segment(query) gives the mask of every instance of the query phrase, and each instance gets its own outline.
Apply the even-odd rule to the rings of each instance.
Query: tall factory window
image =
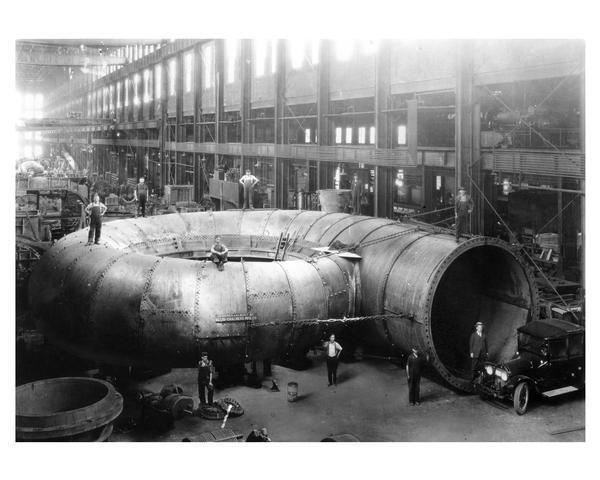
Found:
[[[306,129],[305,130],[305,143],[310,143],[311,141],[311,130],[312,129],[308,128]]]
[[[297,69],[301,68],[304,62],[305,50],[305,41],[296,39],[290,41],[291,61],[291,65],[293,69]]]
[[[155,96],[156,100],[160,100],[162,91],[162,65],[158,64],[155,68]]]
[[[25,145],[23,148],[23,156],[26,158],[32,158],[33,156],[33,152],[32,145]]]
[[[358,132],[358,143],[361,144],[365,144],[366,142],[366,127],[359,127]]]
[[[130,79],[128,78],[126,78],[124,84],[124,106],[127,107],[129,106],[129,97],[130,83]]]
[[[316,65],[319,63],[319,59],[320,43],[318,39],[313,39],[311,42],[311,61],[312,65]]]
[[[173,58],[169,61],[168,73],[169,81],[169,96],[172,96],[176,94],[176,60],[177,59]]]
[[[203,56],[204,87],[205,89],[213,87],[213,61],[214,63],[213,54],[213,45],[207,45],[202,48]]]
[[[371,128],[370,126],[369,137],[369,143],[374,145],[375,143],[375,132],[376,134],[375,128],[373,125]]]
[[[271,40],[271,73],[276,73],[277,69],[277,41],[278,40],[275,39]]]
[[[109,111],[115,110],[114,109],[114,85],[111,84],[109,87]]]
[[[397,141],[399,145],[406,145],[407,143],[407,129],[406,125],[399,125],[397,129]]]
[[[346,127],[345,132],[345,143],[347,144],[351,144],[352,142],[352,127]]]
[[[143,102],[148,104],[151,100],[151,96],[150,75],[150,70],[145,68],[144,73],[144,87]]]
[[[134,76],[133,87],[134,87],[133,92],[133,104],[135,105],[139,105],[140,103],[139,92],[139,88],[140,78],[139,74],[135,74]]]
[[[36,144],[34,147],[34,152],[33,150],[34,156],[35,157],[40,157],[42,154],[42,147],[40,144]]]
[[[353,53],[354,48],[354,44],[353,40],[349,39],[343,39],[336,41],[335,47],[336,57],[338,61],[346,61],[350,59]]]
[[[108,88],[106,87],[104,87],[102,91],[102,110],[105,115],[108,111]]]
[[[43,106],[44,96],[40,93],[39,93],[35,95],[34,108],[34,114],[35,118],[42,118],[43,114]]]
[[[264,75],[265,71],[265,67],[267,52],[267,41],[263,39],[258,39],[254,41],[254,69],[255,77],[260,77]]]
[[[340,127],[336,127],[335,132],[335,143],[337,144],[341,144],[342,142],[342,128]]]
[[[193,52],[187,52],[184,57],[184,89],[185,93],[189,93],[192,91],[193,75],[193,61],[194,59]]]
[[[88,119],[91,115],[92,109],[92,98],[91,94],[88,94],[87,99],[87,113]]]
[[[229,39],[226,43],[227,72],[226,79],[227,83],[231,83],[235,82],[236,65],[237,61],[238,39]]]
[[[121,82],[117,82],[116,87],[116,107],[117,109],[121,108]]]

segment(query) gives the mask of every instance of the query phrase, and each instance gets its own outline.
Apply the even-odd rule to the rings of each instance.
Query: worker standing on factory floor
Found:
[[[245,175],[240,178],[239,183],[242,184],[244,193],[244,204],[243,209],[249,209],[247,208],[253,209],[253,202],[254,186],[260,181],[253,175],[249,169],[245,171]]]
[[[145,213],[146,205],[148,194],[148,187],[145,183],[145,179],[141,176],[134,192],[134,200],[138,202],[138,209],[137,213],[138,215],[141,208],[142,217],[145,217]]]
[[[99,244],[102,224],[102,217],[108,208],[100,201],[99,195],[96,193],[93,198],[93,202],[86,206],[85,211],[90,217],[90,222],[88,240],[87,245],[95,244]]]
[[[214,243],[211,248],[211,254],[210,259],[216,264],[219,271],[223,271],[224,267],[224,264],[228,261],[227,257],[228,253],[228,248],[221,243],[221,237],[217,236]]]
[[[470,196],[466,192],[465,188],[460,186],[455,204],[455,219],[456,237],[456,241],[458,244],[460,235],[466,231],[469,226],[469,214],[471,214],[473,209],[473,202]]]
[[[470,349],[470,355],[472,366],[472,382],[474,382],[482,368],[484,362],[488,355],[487,342],[486,336],[483,332],[483,326],[482,322],[476,322],[476,331],[471,334],[469,343]]]
[[[357,215],[361,215],[361,207],[362,191],[361,184],[359,178],[358,173],[354,173],[353,177],[352,186],[352,196],[353,214]]]
[[[337,369],[339,361],[339,356],[342,350],[341,345],[335,341],[335,335],[333,334],[329,337],[329,341],[325,342],[326,356],[327,369],[328,375],[328,386],[335,385],[337,386]]]
[[[409,394],[409,402],[411,406],[420,405],[420,384],[421,376],[424,360],[419,353],[418,348],[413,347],[406,363],[406,369]]]
[[[200,404],[205,405],[208,399],[208,404],[212,406],[213,400],[214,389],[213,382],[213,377],[214,369],[212,360],[209,360],[207,352],[202,352],[201,359],[198,363],[198,389]]]

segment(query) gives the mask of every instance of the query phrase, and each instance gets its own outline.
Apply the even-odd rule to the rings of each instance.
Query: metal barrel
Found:
[[[301,326],[300,320],[386,315],[396,316],[364,322],[362,340],[375,348],[396,356],[415,346],[429,353],[431,363],[444,379],[459,389],[470,390],[468,336],[477,320],[485,322],[491,358],[504,358],[514,346],[514,328],[537,315],[537,292],[532,274],[509,245],[497,239],[474,237],[457,243],[449,232],[384,219],[318,211],[254,210],[231,210],[167,215],[110,222],[103,227],[102,246],[86,247],[87,231],[80,231],[62,238],[38,262],[29,281],[29,301],[50,339],[78,354],[113,363],[189,365],[201,350],[209,350],[216,362],[234,362],[251,359],[280,358],[313,345],[320,339],[323,329],[318,322]],[[362,258],[355,263],[334,255],[324,255],[312,249],[336,241],[355,246]],[[229,247],[229,260],[222,273],[206,258],[216,235]],[[271,324],[270,330],[253,328],[262,324]],[[289,238],[283,249],[279,238]]]

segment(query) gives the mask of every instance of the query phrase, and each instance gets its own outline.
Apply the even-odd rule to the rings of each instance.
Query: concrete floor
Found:
[[[385,361],[371,360],[339,364],[338,387],[328,387],[323,358],[315,357],[311,369],[296,371],[273,365],[273,375],[280,387],[281,392],[270,392],[271,381],[267,378],[260,389],[239,386],[215,392],[215,400],[229,396],[237,400],[245,410],[244,416],[228,419],[227,427],[245,436],[254,428],[267,427],[272,441],[317,442],[330,435],[351,434],[363,441],[585,441],[585,430],[552,435],[556,431],[585,425],[585,402],[583,394],[578,393],[550,401],[535,400],[526,415],[518,416],[508,404],[505,409],[486,402],[475,395],[461,395],[425,377],[421,382],[421,406],[409,406],[406,378],[402,367]],[[219,429],[222,421],[209,421],[193,415],[176,421],[173,429],[163,434],[153,434],[138,427],[128,433],[115,432],[110,441],[180,441],[186,437],[192,438],[203,432]],[[181,383],[186,394],[193,394],[196,406],[198,402],[195,369],[178,369],[167,374],[131,386],[158,392],[164,384]],[[298,400],[293,403],[287,402],[287,383],[291,381],[298,382]]]

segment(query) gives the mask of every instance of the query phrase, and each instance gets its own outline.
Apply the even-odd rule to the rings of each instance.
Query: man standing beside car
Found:
[[[472,369],[472,382],[474,382],[478,374],[481,370],[488,353],[487,342],[486,336],[483,333],[483,326],[482,322],[478,322],[475,324],[476,330],[471,335],[469,344]]]

